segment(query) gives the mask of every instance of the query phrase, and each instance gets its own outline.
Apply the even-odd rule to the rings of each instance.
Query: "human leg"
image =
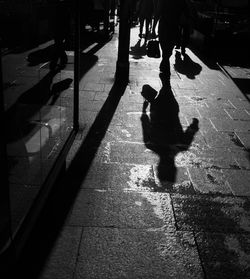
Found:
[[[144,25],[144,19],[145,18],[141,17],[139,19],[139,37],[142,38],[142,34]]]
[[[167,27],[159,23],[158,33],[159,35],[159,40],[162,52],[162,60],[160,64],[160,72],[164,74],[167,78],[170,78],[170,58],[172,54],[173,49],[176,43],[176,38],[178,30],[178,26],[174,28],[174,26],[167,26]]]
[[[185,54],[185,50],[189,42],[190,38],[190,29],[188,25],[184,25],[182,28],[182,38],[181,51],[183,55]]]
[[[150,19],[148,18],[146,18],[145,23],[145,40],[149,39],[148,38],[149,33]]]

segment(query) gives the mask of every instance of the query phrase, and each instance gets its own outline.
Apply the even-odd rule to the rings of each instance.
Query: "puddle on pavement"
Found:
[[[141,190],[143,191],[148,190],[152,191],[156,188],[158,187],[155,182],[154,177],[153,169],[151,165],[136,165],[131,168],[130,173],[129,179],[127,183],[129,187],[128,189],[131,190]]]
[[[174,223],[173,214],[170,197],[168,193],[154,193],[156,188],[159,188],[154,179],[153,167],[150,165],[135,165],[130,170],[130,174],[129,179],[127,182],[128,188],[124,189],[124,191],[139,191],[141,196],[146,199],[148,203],[152,206],[152,210],[157,218],[163,221],[163,226],[171,227],[173,231],[174,227]],[[140,207],[140,201],[134,202]]]

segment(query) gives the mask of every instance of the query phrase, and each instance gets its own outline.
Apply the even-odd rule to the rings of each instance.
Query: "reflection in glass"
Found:
[[[73,93],[74,59],[73,41],[74,19],[69,8],[57,1],[25,1],[31,5],[28,10],[21,9],[13,9],[17,13],[7,16],[8,10],[7,1],[5,7],[6,23],[12,33],[11,40],[7,32],[1,34],[3,43],[2,54],[4,108],[7,120],[7,131],[6,129],[10,202],[12,222],[12,231],[15,233],[25,217],[39,192],[73,128]],[[55,10],[64,12],[67,8],[68,32],[67,43],[65,38],[61,38],[61,30],[58,25],[65,19],[65,15],[61,13],[54,14]],[[61,47],[64,47],[64,62],[60,57]],[[32,31],[26,15],[33,24]],[[13,6],[17,5],[17,1],[12,1]],[[28,43],[24,38],[29,38]]]

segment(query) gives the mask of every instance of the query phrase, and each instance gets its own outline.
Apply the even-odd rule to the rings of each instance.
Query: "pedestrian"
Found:
[[[153,38],[156,38],[157,36],[156,31],[156,27],[159,20],[158,16],[157,18],[157,13],[158,1],[160,0],[153,0],[154,8],[152,23],[152,34]]]
[[[140,0],[138,7],[139,13],[139,25],[140,23],[139,30],[139,36],[141,39],[143,35],[142,34],[144,26],[145,24],[145,41],[147,41],[149,33],[149,27],[152,20],[154,7],[153,0]]]
[[[49,6],[50,7],[49,24],[50,31],[52,32],[52,36],[54,40],[54,49],[52,57],[50,64],[50,69],[54,71],[58,65],[61,69],[66,66],[68,60],[67,55],[65,50],[70,36],[70,6],[71,8],[70,0],[48,0]]]
[[[176,49],[181,49],[181,54],[185,56],[186,48],[188,45],[190,40],[190,36],[192,32],[194,23],[196,19],[197,15],[193,5],[192,4],[190,0],[185,0],[187,9],[181,13],[180,22],[178,32],[176,47]]]
[[[139,20],[138,16],[139,12],[139,6],[138,6],[140,2],[140,0],[133,0],[131,3],[131,12],[132,22],[132,26],[136,26],[138,24]]]
[[[93,0],[93,27],[94,31],[100,31],[100,24],[104,19],[105,8],[104,7],[104,0]]]
[[[93,4],[93,0],[86,0],[82,1],[79,1],[79,5],[80,23],[80,31],[87,32],[88,32],[87,28],[87,25],[91,25],[92,21],[90,21],[94,18],[92,18]]]
[[[159,18],[158,31],[159,40],[162,52],[162,59],[160,65],[160,73],[165,75],[166,79],[170,80],[170,63],[169,59],[176,44],[178,36],[178,32],[180,21],[181,16],[183,12],[186,13],[187,9],[186,0],[159,0],[158,3],[157,12],[156,16]]]

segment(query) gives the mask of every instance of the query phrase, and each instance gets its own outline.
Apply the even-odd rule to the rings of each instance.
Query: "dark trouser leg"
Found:
[[[190,38],[190,33],[189,26],[187,25],[183,25],[182,30],[182,42],[181,49],[183,54],[185,53],[185,49],[187,46],[189,42]]]
[[[160,24],[158,34],[159,32],[159,40],[162,52],[162,60],[160,64],[160,71],[170,78],[170,62],[169,60],[172,54],[173,49],[176,43],[176,38],[178,30],[178,26],[175,27],[175,26],[166,28],[163,24]]]
[[[176,49],[179,49],[181,47],[182,43],[182,27],[181,24],[178,28],[177,36],[176,43]]]
[[[160,40],[160,44],[162,51],[162,59],[160,65],[160,72],[164,73],[164,74],[170,78],[170,58],[172,54],[172,49],[173,51],[174,44],[169,44],[171,43],[165,40]]]
[[[142,38],[142,35],[144,23],[144,18],[140,18],[139,21],[140,26],[139,27],[139,37]]]
[[[146,27],[145,36],[145,40],[147,40],[149,32],[150,19],[146,19]]]
[[[53,57],[50,63],[50,69],[53,70],[56,68],[59,58],[60,60],[60,66],[63,67],[67,64],[67,56],[65,51],[65,47],[64,40],[63,38],[58,38],[58,37],[54,39],[55,41],[55,47]]]

